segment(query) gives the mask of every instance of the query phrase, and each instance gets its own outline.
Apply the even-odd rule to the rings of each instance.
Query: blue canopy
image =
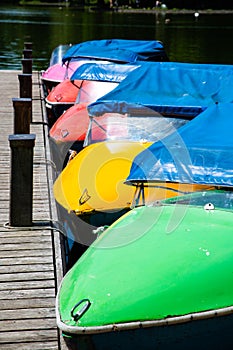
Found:
[[[72,59],[83,58],[89,58],[96,59],[109,60],[117,62],[122,62],[151,61],[161,61],[168,60],[167,56],[164,50],[163,43],[156,41],[130,40],[120,39],[104,39],[102,40],[87,41],[79,44],[74,45],[64,54],[63,59],[63,63]]]
[[[196,115],[210,105],[216,102],[233,102],[233,65],[197,64],[169,62],[143,62],[138,69],[131,72],[124,81],[120,83],[118,87],[94,102],[88,106],[88,111],[90,116],[100,116],[106,113],[116,112],[121,113],[128,113],[131,107],[130,104],[138,104],[139,109],[141,104],[146,107],[154,109],[161,113],[171,113],[179,115]]]
[[[160,141],[153,144],[147,149],[135,157],[128,177],[125,183],[132,184],[136,184],[140,182],[154,182],[158,181],[197,184],[209,184],[219,186],[233,186],[233,103],[227,103],[225,104],[214,104],[207,109],[194,119],[176,131]]]
[[[120,83],[129,73],[130,72],[139,67],[139,65],[117,64],[111,64],[91,63],[88,63],[81,65],[73,74],[70,79],[71,80],[89,80],[100,81],[113,82]]]

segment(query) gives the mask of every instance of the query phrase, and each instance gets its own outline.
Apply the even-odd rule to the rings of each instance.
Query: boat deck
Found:
[[[56,326],[55,305],[55,298],[58,286],[63,275],[62,242],[62,233],[52,227],[57,220],[55,204],[51,192],[51,185],[52,179],[47,136],[47,127],[43,122],[43,108],[41,102],[41,91],[37,72],[33,72],[32,107],[32,122],[30,126],[30,134],[36,134],[33,163],[33,227],[9,227],[11,164],[11,151],[8,138],[14,131],[14,111],[11,98],[19,98],[19,84],[18,77],[19,71],[0,71],[0,85],[1,101],[0,116],[1,120],[0,139],[0,182],[1,186],[0,199],[0,349],[47,350],[51,349],[62,350],[67,348]]]

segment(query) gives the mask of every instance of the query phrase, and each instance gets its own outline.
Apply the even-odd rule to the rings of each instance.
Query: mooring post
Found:
[[[23,49],[23,58],[28,59],[32,59],[32,49]]]
[[[30,49],[31,50],[33,45],[32,42],[24,42],[24,48],[26,49]]]
[[[11,178],[10,201],[10,215],[9,222],[10,226],[24,227],[25,226],[32,226],[33,200],[33,150],[35,143],[35,134],[20,134],[16,135],[9,135],[9,139],[11,150]]]
[[[26,58],[24,58],[21,60],[22,64],[22,72],[28,74],[32,74],[32,59]]]
[[[29,134],[30,132],[30,125],[32,118],[32,99],[30,98],[14,98],[12,99],[14,110],[14,134]]]
[[[19,92],[20,98],[32,98],[32,74],[20,74],[18,75],[19,83]]]

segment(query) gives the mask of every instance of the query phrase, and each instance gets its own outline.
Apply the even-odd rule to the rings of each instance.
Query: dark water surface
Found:
[[[167,53],[171,61],[203,63],[233,64],[233,15],[202,14],[196,19],[193,14],[184,15],[180,14],[165,15],[148,13],[142,14],[103,12],[96,13],[92,12],[84,12],[67,8],[22,7],[0,6],[0,69],[21,69],[21,59],[25,41],[33,42],[33,69],[40,70],[47,68],[52,50],[60,44],[77,43],[88,40],[114,38],[119,38],[145,40],[157,39],[163,42]]]

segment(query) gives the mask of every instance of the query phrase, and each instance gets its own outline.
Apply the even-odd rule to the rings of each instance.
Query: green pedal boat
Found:
[[[225,349],[233,340],[232,330],[233,318],[233,192],[217,190],[195,193],[170,199],[152,206],[139,207],[124,215],[102,234],[89,248],[63,279],[57,298],[57,320],[58,326],[74,349],[194,349],[220,345]]]

